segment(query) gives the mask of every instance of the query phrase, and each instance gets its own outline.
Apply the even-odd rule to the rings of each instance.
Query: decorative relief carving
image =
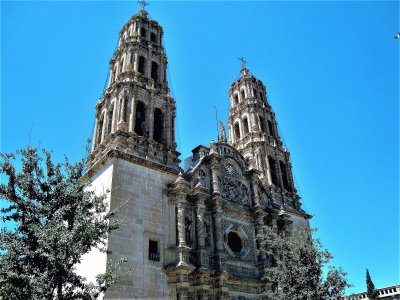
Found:
[[[240,181],[235,179],[231,179],[226,177],[222,177],[221,181],[221,193],[223,197],[231,201],[239,203],[245,205],[249,205],[249,192],[247,186]]]

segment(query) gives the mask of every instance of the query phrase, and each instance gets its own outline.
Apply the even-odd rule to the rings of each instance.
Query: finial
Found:
[[[141,7],[141,10],[145,11],[143,10],[145,10],[145,6],[149,5],[149,3],[144,0],[139,0],[137,1]]]
[[[220,121],[220,132],[221,132],[220,134],[219,141],[222,142],[226,143],[227,141],[225,128],[223,122]]]
[[[244,68],[246,68],[247,61],[245,61],[243,57],[241,57],[237,59],[241,60],[240,61],[242,70]]]

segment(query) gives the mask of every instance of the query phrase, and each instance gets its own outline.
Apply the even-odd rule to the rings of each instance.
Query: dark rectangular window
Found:
[[[149,260],[158,261],[160,261],[160,258],[158,241],[150,240],[149,241]]]

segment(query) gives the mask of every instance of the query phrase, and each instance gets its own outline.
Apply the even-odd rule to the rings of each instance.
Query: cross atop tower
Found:
[[[246,68],[247,61],[245,61],[243,57],[239,57],[241,58],[237,58],[239,59],[241,63],[241,68],[243,68],[241,69]]]
[[[144,0],[139,0],[137,1],[141,7],[141,10],[145,10],[145,6],[149,5],[149,3]]]

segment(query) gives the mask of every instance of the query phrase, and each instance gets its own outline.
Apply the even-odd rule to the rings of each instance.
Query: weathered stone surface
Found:
[[[142,10],[121,29],[119,46],[110,63],[110,80],[102,98],[96,106],[96,121],[93,148],[88,158],[86,174],[93,179],[93,188],[100,192],[103,187],[111,190],[109,199],[110,209],[119,209],[117,217],[125,222],[124,226],[109,235],[107,247],[112,253],[107,256],[93,252],[89,257],[91,261],[98,261],[98,267],[86,271],[84,262],[81,269],[93,278],[94,273],[105,269],[106,260],[125,256],[129,259],[123,270],[130,269],[119,283],[111,287],[105,296],[106,299],[233,299],[262,299],[262,293],[269,284],[262,280],[262,271],[267,259],[258,252],[257,231],[261,225],[277,226],[278,221],[295,226],[308,226],[309,215],[300,208],[300,200],[293,183],[289,153],[282,145],[277,129],[275,116],[267,101],[265,85],[249,73],[248,69],[243,66],[240,78],[230,86],[229,142],[222,124],[220,140],[207,146],[198,146],[193,151],[193,156],[185,160],[185,171],[180,170],[174,134],[175,100],[170,96],[165,74],[167,59],[161,42],[163,31],[160,25],[147,17],[147,12]]]

